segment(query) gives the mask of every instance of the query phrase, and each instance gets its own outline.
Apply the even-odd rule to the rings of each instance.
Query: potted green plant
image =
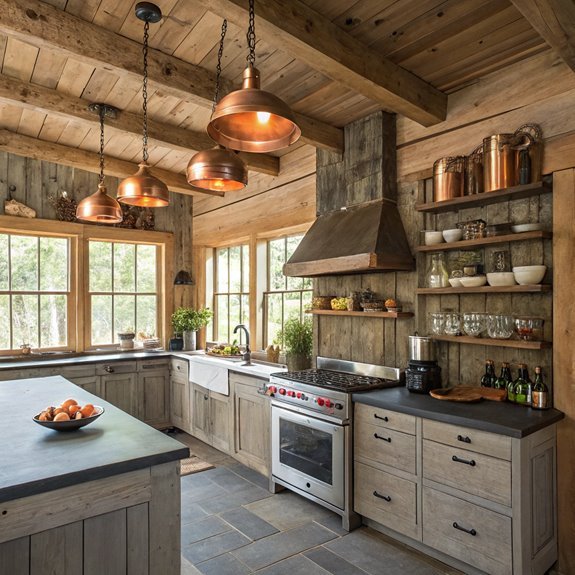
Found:
[[[278,335],[278,341],[284,347],[286,354],[286,362],[289,371],[298,371],[311,367],[312,349],[312,323],[311,318],[306,318],[302,320],[298,318],[290,318],[285,322],[283,330]]]
[[[208,308],[201,308],[197,310],[189,307],[180,307],[172,314],[171,319],[174,335],[183,339],[183,345],[182,349],[187,351],[196,349],[196,332],[200,329],[204,328],[209,322],[214,313]]]

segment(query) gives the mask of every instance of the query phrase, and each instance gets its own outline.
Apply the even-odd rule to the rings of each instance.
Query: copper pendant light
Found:
[[[147,95],[148,67],[147,58],[148,54],[149,24],[159,22],[162,16],[160,8],[150,2],[140,2],[136,5],[135,12],[137,17],[144,22],[143,53],[144,58],[143,85],[142,91],[143,99],[143,148],[142,161],[139,166],[137,173],[125,179],[119,184],[117,197],[119,201],[126,204],[150,208],[163,207],[169,205],[169,192],[167,186],[160,180],[152,175],[149,170],[148,159]]]
[[[100,120],[100,147],[99,151],[100,165],[100,172],[98,188],[96,192],[80,201],[76,210],[76,218],[81,221],[112,224],[120,223],[123,218],[121,206],[115,199],[108,195],[104,183],[104,119],[106,115],[113,117],[116,115],[116,109],[110,106],[103,104],[93,104],[89,106],[90,111],[94,111],[98,112]]]
[[[236,150],[249,152],[264,153],[282,149],[294,143],[299,139],[301,132],[295,121],[295,117],[288,105],[276,96],[260,89],[260,75],[255,65],[255,21],[254,0],[249,0],[249,25],[247,35],[249,53],[247,58],[248,66],[244,71],[242,88],[227,95],[216,106],[207,129],[209,136],[221,145]]]
[[[187,180],[190,185],[202,189],[217,191],[235,191],[243,189],[248,183],[248,170],[244,162],[232,151],[217,145],[215,148],[198,152],[190,160],[187,167]],[[217,105],[219,92],[224,41],[227,29],[227,21],[225,18],[222,23],[217,65],[216,84],[212,110],[212,115]]]

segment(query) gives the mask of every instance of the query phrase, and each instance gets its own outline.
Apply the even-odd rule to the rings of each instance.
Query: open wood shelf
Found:
[[[544,341],[530,341],[507,339],[502,339],[480,338],[468,336],[451,336],[445,335],[437,336],[429,336],[434,340],[454,343],[512,348],[535,350],[547,349],[552,347],[552,343]]]
[[[416,211],[437,213],[467,208],[474,206],[482,206],[509,200],[521,199],[544,193],[551,191],[551,185],[546,182],[537,182],[529,184],[516,186],[473,195],[459,197],[439,202],[432,202],[416,205]]]
[[[449,294],[482,293],[486,294],[499,293],[542,293],[551,291],[552,287],[550,284],[539,284],[535,285],[496,286],[469,287],[451,288],[418,288],[416,291],[417,294],[440,295]]]
[[[359,311],[337,310],[326,310],[314,309],[312,310],[306,310],[306,312],[315,315],[327,315],[350,316],[373,318],[406,318],[413,317],[413,312],[385,312],[381,311],[369,312]]]
[[[538,239],[548,239],[552,237],[552,232],[546,231],[531,231],[529,232],[515,233],[497,236],[487,237],[479,239],[456,241],[458,242],[441,243],[428,246],[427,245],[415,247],[417,252],[432,252],[456,250],[461,250],[488,245],[493,245],[511,242]]]

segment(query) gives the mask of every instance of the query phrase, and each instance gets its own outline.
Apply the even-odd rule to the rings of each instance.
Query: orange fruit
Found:
[[[54,418],[54,421],[69,421],[70,419],[69,415],[67,413],[63,412],[60,412],[62,413],[58,413]]]
[[[95,410],[93,405],[88,403],[79,411],[81,412],[83,417],[90,417],[93,413]]]
[[[68,399],[61,404],[61,408],[66,409],[68,412],[69,407],[73,405],[77,405],[77,401],[73,399]]]
[[[43,411],[38,418],[39,421],[48,421],[50,420],[46,411]]]
[[[72,416],[81,410],[81,406],[77,405],[70,405],[68,409],[68,413]]]
[[[53,409],[53,415],[55,416],[61,413],[66,413],[67,415],[67,410],[60,407]]]

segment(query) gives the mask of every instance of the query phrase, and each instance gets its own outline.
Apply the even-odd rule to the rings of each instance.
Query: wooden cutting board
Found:
[[[463,402],[477,402],[485,399],[495,401],[505,401],[507,397],[507,390],[500,390],[489,388],[466,386],[455,386],[457,387],[436,389],[430,391],[430,395],[436,399]]]

